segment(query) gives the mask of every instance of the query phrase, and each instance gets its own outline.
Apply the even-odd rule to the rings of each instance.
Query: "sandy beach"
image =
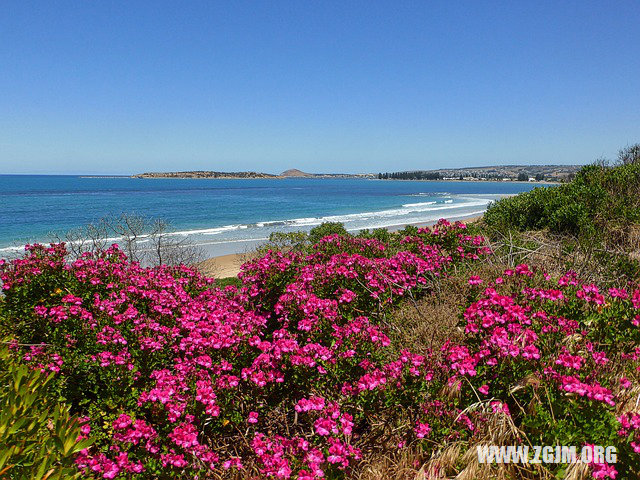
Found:
[[[249,253],[237,253],[211,257],[201,262],[198,267],[204,274],[216,278],[225,278],[237,276],[240,271],[240,267],[247,259]],[[455,219],[467,223],[476,222],[482,218],[482,215],[467,218]],[[436,221],[423,223],[411,224],[419,227],[435,225]],[[406,225],[400,225],[398,226],[388,227],[389,230],[396,231],[408,226]]]
[[[197,267],[205,274],[217,278],[224,278],[237,276],[240,271],[240,267],[246,257],[244,254],[228,254],[209,258],[200,263]]]

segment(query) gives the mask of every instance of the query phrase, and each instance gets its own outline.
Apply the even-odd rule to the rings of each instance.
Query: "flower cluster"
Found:
[[[374,238],[329,235],[306,251],[271,251],[241,267],[241,286],[221,288],[191,267],[146,268],[128,260],[116,246],[69,262],[64,245],[29,246],[23,258],[0,265],[0,278],[4,292],[3,315],[12,322],[20,358],[34,368],[55,372],[60,392],[78,413],[88,417],[84,429],[96,437],[96,445],[78,454],[78,468],[106,478],[198,478],[242,474],[283,479],[341,478],[349,475],[361,459],[384,442],[399,448],[420,445],[427,458],[438,455],[439,445],[485,438],[495,424],[517,424],[521,436],[534,432],[549,444],[581,431],[593,445],[608,442],[617,407],[627,403],[640,371],[640,288],[603,289],[581,282],[572,271],[556,280],[524,263],[492,279],[470,272],[480,259],[491,254],[481,237],[470,233],[464,224],[441,221],[433,228],[416,229],[398,234],[388,244]],[[470,297],[462,309],[460,335],[434,351],[410,351],[388,321],[403,299],[430,295],[434,286],[453,272],[469,272],[463,281]],[[618,416],[621,451],[639,452],[638,411]],[[594,476],[613,475],[611,466],[592,466]],[[557,411],[570,419],[557,424]]]

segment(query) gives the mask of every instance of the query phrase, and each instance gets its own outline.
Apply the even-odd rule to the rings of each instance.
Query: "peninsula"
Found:
[[[278,178],[278,175],[256,172],[229,172],[207,171],[202,171],[197,171],[164,172],[149,172],[132,175],[132,178],[170,178],[185,179],[189,178],[198,179],[239,179],[262,178]]]
[[[296,178],[377,178],[377,174],[369,173],[360,174],[338,173],[319,173],[307,173],[297,169],[289,169],[278,175],[266,173],[249,171],[241,172],[230,172],[208,171],[199,170],[195,171],[165,172],[149,172],[132,175],[131,178],[165,178],[188,179],[273,179]]]

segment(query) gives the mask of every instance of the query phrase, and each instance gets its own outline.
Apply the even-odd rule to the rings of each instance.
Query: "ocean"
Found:
[[[143,178],[25,175],[0,175],[0,257],[13,256],[26,243],[51,241],[53,232],[61,233],[94,222],[107,215],[133,213],[168,220],[174,235],[185,236],[203,248],[208,255],[238,253],[268,238],[270,232],[307,230],[326,221],[342,222],[349,231],[431,222],[440,218],[459,219],[481,214],[492,201],[540,186],[534,183],[437,181],[400,181],[357,179],[309,179],[305,178],[220,180],[214,179],[147,179]]]

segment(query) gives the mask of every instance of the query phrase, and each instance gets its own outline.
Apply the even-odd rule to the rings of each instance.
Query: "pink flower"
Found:
[[[198,445],[197,431],[194,425],[187,423],[183,423],[174,428],[173,432],[169,434],[169,438],[176,444],[186,449]]]
[[[418,438],[423,438],[427,436],[431,431],[431,430],[430,426],[426,423],[417,423],[416,427],[414,429],[415,433]]]
[[[131,425],[132,420],[130,416],[126,414],[121,414],[113,423],[113,427],[115,430],[119,430],[124,429]]]
[[[330,435],[334,431],[336,424],[332,419],[328,418],[319,418],[314,425],[315,430],[318,435],[325,436]]]
[[[249,413],[247,421],[248,423],[253,424],[258,423],[258,413],[254,411],[253,411]]]
[[[223,467],[225,470],[229,470],[231,468],[243,469],[243,465],[240,458],[236,457],[232,457],[224,462],[223,463]]]
[[[296,406],[294,407],[296,411],[301,412],[307,412],[313,410],[322,410],[325,406],[325,401],[323,397],[313,396],[308,399],[304,399],[299,400]]]

